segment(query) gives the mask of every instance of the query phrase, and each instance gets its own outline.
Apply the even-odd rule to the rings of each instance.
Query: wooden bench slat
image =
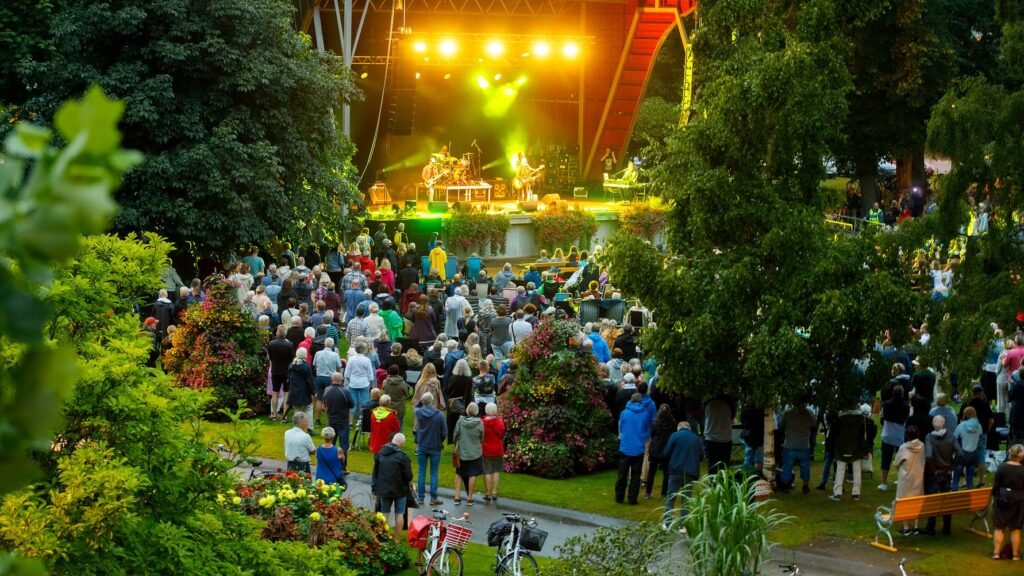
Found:
[[[899,522],[920,519],[938,515],[972,512],[978,512],[985,509],[988,505],[991,490],[984,488],[977,489],[897,499],[892,514],[892,522]]]

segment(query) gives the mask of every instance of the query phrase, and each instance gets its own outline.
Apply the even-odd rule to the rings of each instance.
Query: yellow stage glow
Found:
[[[489,56],[493,57],[497,57],[502,55],[504,51],[504,46],[502,42],[496,40],[492,40],[486,44],[486,51]]]
[[[578,44],[574,42],[568,42],[563,45],[562,53],[564,57],[571,59],[576,58],[579,54],[580,49]]]
[[[490,84],[487,79],[480,75],[476,76],[476,82],[479,87],[484,90],[490,88]]]
[[[413,45],[413,50],[418,53],[422,53],[426,52],[427,48],[426,42],[422,41],[416,41]]]
[[[494,81],[500,81],[502,77],[502,73],[498,73],[493,76]]]
[[[415,74],[415,78],[418,79],[422,78],[421,77],[421,73],[420,72],[416,72]]]
[[[455,41],[451,39],[445,39],[440,42],[439,46],[439,50],[442,55],[449,57],[453,56],[457,50],[457,45]]]
[[[543,58],[547,57],[550,53],[550,47],[548,43],[543,41],[539,41],[533,45],[532,49],[534,54],[538,57]]]
[[[451,73],[446,73],[443,77],[444,80],[449,80],[451,77],[452,76]]]
[[[360,74],[360,78],[362,79],[366,79],[368,76],[368,72],[363,72]]]

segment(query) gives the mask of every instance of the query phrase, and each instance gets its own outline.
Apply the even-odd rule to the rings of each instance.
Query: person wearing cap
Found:
[[[987,452],[986,448],[993,448],[988,445],[988,438],[997,439],[993,430],[994,418],[989,399],[985,396],[983,384],[975,383],[972,387],[972,399],[966,404],[962,405],[959,415],[959,422],[963,422],[966,418],[966,410],[968,406],[974,408],[978,422],[981,426],[980,449],[976,451],[978,479],[978,486],[984,486],[985,459]],[[951,433],[955,433],[956,425]]]
[[[914,372],[911,377],[911,383],[910,385],[914,395],[927,398],[930,404],[934,401],[935,394],[936,376],[935,372],[925,365],[919,356],[912,361]]]
[[[150,316],[145,319],[143,327],[143,332],[151,341],[151,348],[149,357],[146,365],[151,368],[155,368],[161,349],[161,339],[157,331],[159,322],[157,318]]]
[[[853,483],[852,494],[854,500],[860,500],[862,485],[862,459],[872,451],[873,433],[869,442],[867,426],[870,413],[870,407],[867,415],[855,404],[851,409],[840,412],[830,432],[832,443],[832,456],[836,463],[836,474],[832,493],[829,498],[834,501],[840,501],[843,494],[847,468],[852,468]]]

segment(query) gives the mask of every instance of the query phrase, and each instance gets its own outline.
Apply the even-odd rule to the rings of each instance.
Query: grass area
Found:
[[[861,502],[852,502],[847,489],[845,501],[836,504],[827,499],[829,492],[813,490],[821,475],[821,445],[812,466],[812,492],[804,496],[798,488],[791,494],[777,494],[776,509],[793,517],[792,521],[776,532],[774,539],[783,546],[808,546],[823,538],[840,537],[859,541],[850,545],[848,557],[878,558],[876,550],[867,546],[875,534],[873,515],[876,506],[892,504],[895,486],[885,493],[878,490],[879,476],[877,469],[872,479],[865,476]],[[664,503],[658,498],[643,500],[636,506],[615,504],[613,496],[616,471],[609,471],[563,480],[550,480],[523,474],[502,473],[499,493],[504,497],[630,520],[659,519]],[[991,541],[965,532],[971,515],[956,515],[953,520],[953,536],[896,538],[899,552],[890,556],[894,567],[904,553],[910,557],[921,557],[910,565],[914,573],[936,576],[952,576],[975,571],[981,562],[987,575],[999,576],[1022,573],[1020,563],[990,561]],[[259,456],[283,460],[283,436],[287,426],[262,418]],[[493,563],[493,550],[471,545],[466,562],[466,575],[486,574]],[[366,449],[350,453],[349,470],[369,474],[372,468],[372,456]],[[454,471],[451,465],[451,447],[446,447],[442,460],[440,480],[442,486],[454,487]],[[208,423],[206,432],[213,442],[228,424]],[[411,438],[411,410],[403,431]],[[405,449],[415,463],[414,445],[409,441]]]
[[[463,554],[463,576],[485,576],[494,574],[495,556],[495,549],[479,544],[469,543]],[[409,554],[412,562],[408,568],[400,572],[395,576],[417,576],[415,561],[417,550],[410,549]],[[552,562],[549,558],[535,557],[542,572]]]

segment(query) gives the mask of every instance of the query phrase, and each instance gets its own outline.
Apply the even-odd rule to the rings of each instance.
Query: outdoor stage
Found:
[[[436,231],[445,242],[449,253],[463,258],[473,252],[454,249],[442,225],[452,212],[456,203],[447,206],[443,201],[430,203],[425,199],[416,200],[416,210],[396,213],[394,207],[406,207],[405,199],[394,199],[391,204],[378,204],[371,206],[364,224],[372,233],[380,222],[386,223],[389,235],[393,235],[398,223],[405,223],[405,230],[421,255],[426,255],[426,245]],[[506,250],[502,256],[509,259],[535,258],[543,247],[538,241],[533,215],[547,211],[548,207],[544,202],[535,202],[537,210],[524,211],[521,203],[510,201],[492,201],[491,203],[481,202],[458,202],[459,208],[471,206],[473,210],[504,214],[509,217],[509,230],[506,237]],[[593,214],[597,222],[597,229],[587,245],[578,247],[582,250],[587,250],[597,245],[602,245],[618,228],[619,215],[629,204],[615,200],[600,200],[570,197],[559,201],[569,209],[588,211]],[[560,246],[564,251],[570,246]],[[533,208],[529,202],[525,208]],[[485,257],[489,254],[478,254]]]

